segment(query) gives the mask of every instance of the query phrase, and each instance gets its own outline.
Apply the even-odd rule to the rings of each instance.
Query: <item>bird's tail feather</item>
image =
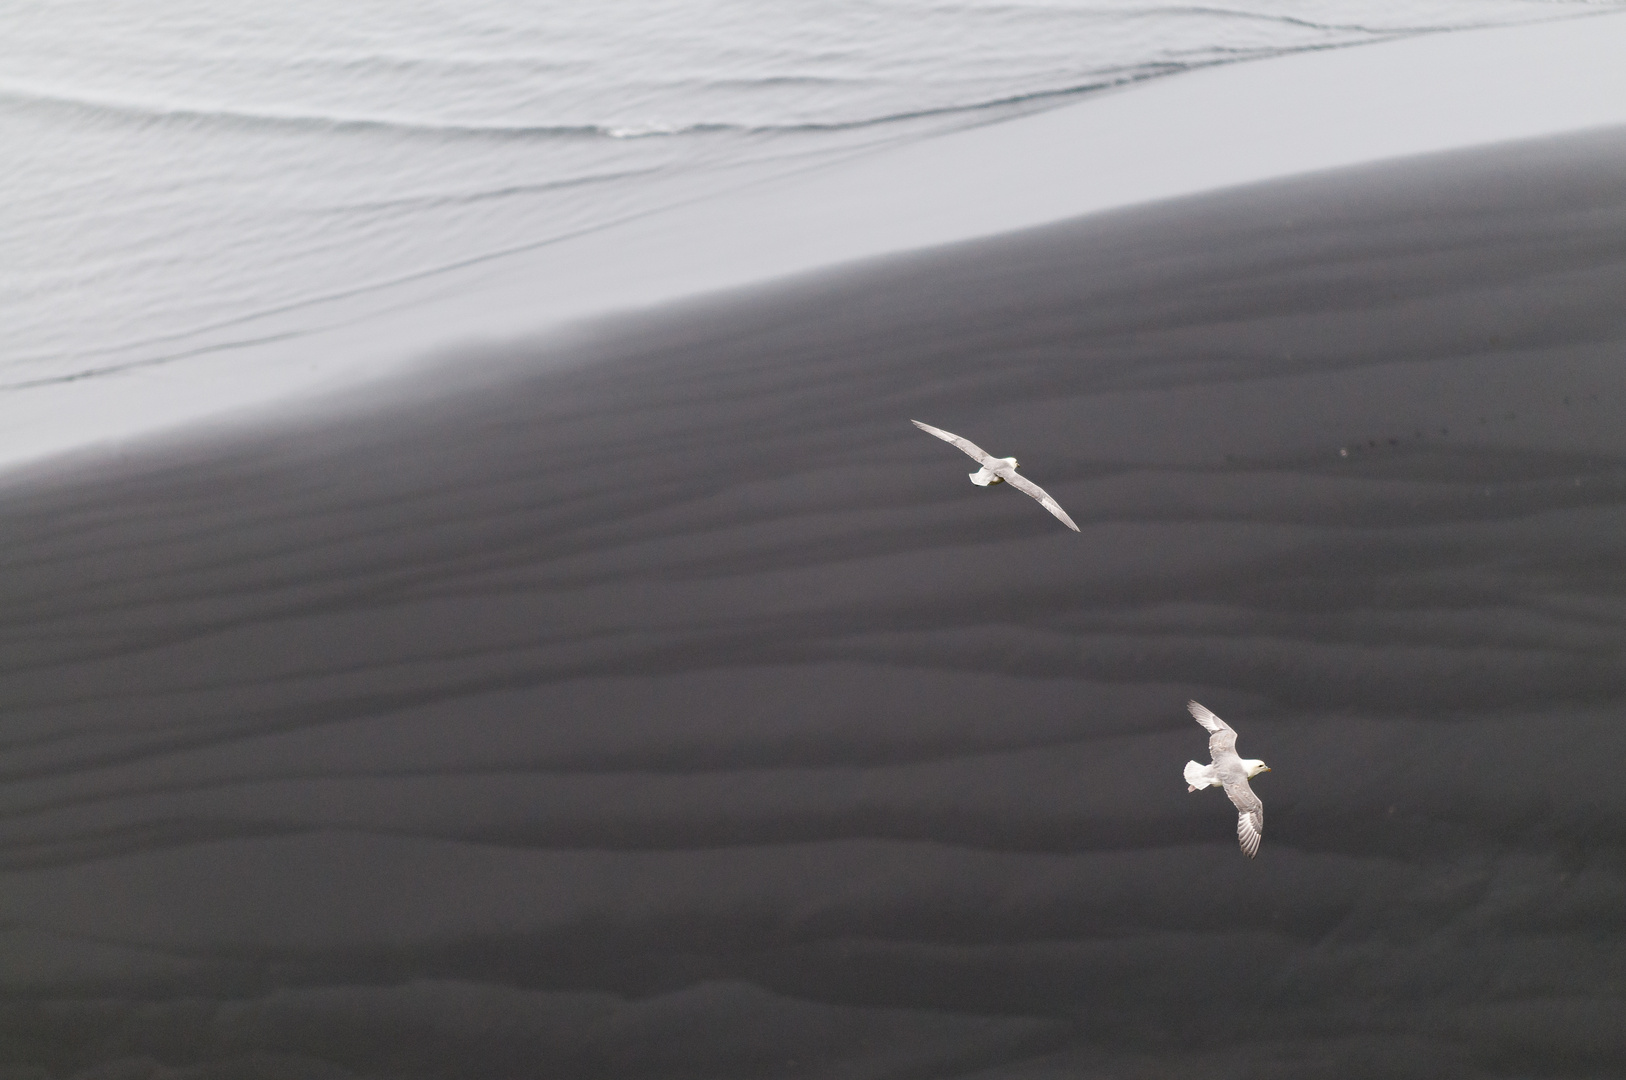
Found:
[[[1187,781],[1189,790],[1198,790],[1212,785],[1216,782],[1198,762],[1192,760],[1187,763],[1184,769],[1184,777]]]

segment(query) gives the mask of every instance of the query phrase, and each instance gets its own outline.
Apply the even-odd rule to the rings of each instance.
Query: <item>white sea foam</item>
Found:
[[[18,462],[344,385],[472,340],[528,335],[585,316],[681,298],[890,252],[1004,231],[1113,207],[1317,169],[1626,121],[1626,14],[1442,34],[1194,70],[1083,97],[1075,104],[1036,113],[1031,84],[1008,106],[957,111],[950,96],[919,110],[930,122],[900,120],[899,100],[870,103],[880,122],[846,97],[789,139],[759,129],[790,118],[769,108],[721,125],[715,100],[660,116],[587,109],[577,138],[519,112],[457,106],[411,114],[316,99],[255,108],[251,93],[213,102],[188,101],[177,82],[143,98],[128,87],[78,85],[74,94],[40,93],[42,71],[2,114],[44,138],[62,109],[120,139],[202,154],[235,145],[220,131],[274,133],[244,160],[218,160],[201,172],[260,196],[279,185],[293,195],[244,233],[233,202],[190,203],[196,182],[132,180],[121,201],[71,224],[87,237],[70,258],[10,271],[3,285],[17,319],[0,373],[0,463]],[[312,174],[306,159],[333,147],[340,127],[351,178]],[[129,277],[162,296],[161,318],[139,308]],[[1317,27],[1334,42],[1375,38],[1370,27]],[[45,220],[73,201],[57,204],[46,191],[23,192]],[[377,189],[372,179],[408,165],[411,183]],[[601,156],[597,146],[658,148],[639,158]],[[117,228],[115,250],[97,251],[97,224]],[[269,185],[266,170],[282,161],[301,166]],[[185,262],[193,249],[210,252],[204,274]],[[343,70],[381,60],[327,57]],[[28,348],[30,326],[56,321],[54,326]],[[403,57],[388,71],[412,71],[414,60]],[[693,156],[704,139],[721,149]],[[1216,59],[1212,40],[1198,62]]]

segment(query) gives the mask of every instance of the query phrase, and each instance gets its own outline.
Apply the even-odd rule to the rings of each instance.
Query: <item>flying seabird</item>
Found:
[[[1056,501],[1037,485],[1016,473],[1019,463],[1015,457],[995,458],[968,440],[938,428],[912,420],[918,428],[956,446],[980,464],[979,471],[969,474],[972,482],[980,486],[987,486],[1005,481],[1033,498],[1069,528],[1078,533],[1078,527]]]
[[[1238,811],[1238,838],[1241,849],[1250,859],[1256,856],[1263,832],[1263,805],[1248,783],[1249,778],[1270,769],[1261,759],[1241,759],[1235,749],[1238,733],[1211,711],[1195,701],[1189,701],[1188,708],[1194,718],[1210,732],[1209,747],[1212,763],[1206,766],[1189,760],[1183,771],[1190,791],[1221,784]]]

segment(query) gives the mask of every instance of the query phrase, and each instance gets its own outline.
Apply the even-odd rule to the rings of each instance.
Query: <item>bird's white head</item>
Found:
[[[1245,759],[1242,763],[1245,767],[1247,776],[1251,778],[1263,772],[1270,771],[1270,768],[1262,760],[1256,759]]]

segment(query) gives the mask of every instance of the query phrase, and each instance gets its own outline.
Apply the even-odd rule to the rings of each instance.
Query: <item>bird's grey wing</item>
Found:
[[[1221,755],[1234,753],[1238,733],[1210,710],[1193,700],[1188,702],[1188,709],[1197,722],[1210,732],[1209,748],[1212,760],[1218,761]]]
[[[1040,504],[1073,531],[1078,532],[1078,528],[1069,516],[1052,497],[1036,484],[1018,474],[1011,468],[999,472],[1000,476],[1014,487],[1037,500]]]
[[[1251,859],[1256,856],[1262,838],[1263,826],[1263,803],[1252,790],[1245,777],[1224,780],[1224,789],[1238,811],[1238,840],[1242,851]]]
[[[1208,756],[1217,762],[1223,753],[1236,753],[1236,729],[1220,719],[1211,710],[1192,701],[1187,701],[1184,707],[1191,710],[1193,719],[1211,732],[1208,736]]]
[[[922,430],[956,446],[980,464],[985,464],[991,458],[984,450],[969,440],[946,431],[912,419],[913,424]]]

